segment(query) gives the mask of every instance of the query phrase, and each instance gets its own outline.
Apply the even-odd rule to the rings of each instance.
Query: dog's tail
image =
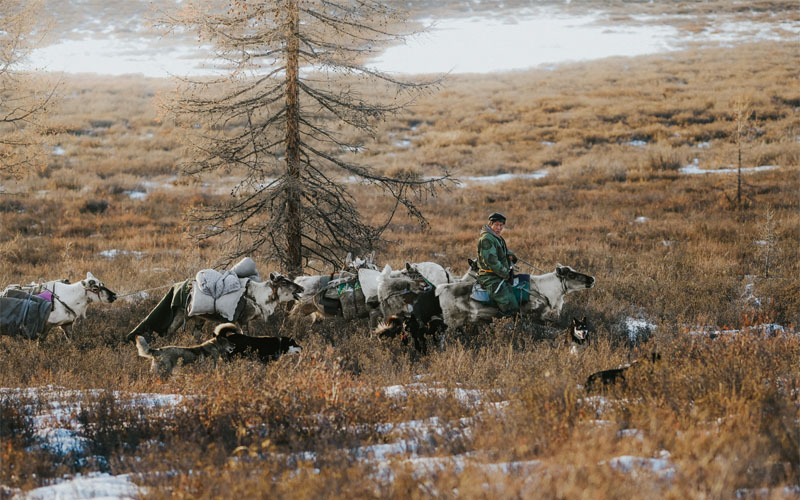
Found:
[[[372,333],[376,335],[380,338],[387,337],[393,338],[403,329],[403,319],[396,315],[391,315],[384,321],[378,324],[377,328]]]
[[[154,358],[153,357],[152,353],[149,346],[144,337],[140,336],[136,336],[136,343],[139,356],[150,359]]]
[[[228,335],[241,333],[240,328],[236,324],[232,323],[223,323],[216,326],[214,332],[215,337],[221,336],[224,337],[228,336]]]

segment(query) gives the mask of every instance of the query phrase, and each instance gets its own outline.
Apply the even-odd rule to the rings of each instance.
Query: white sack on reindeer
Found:
[[[133,341],[137,335],[147,336],[154,332],[163,335],[171,336],[190,320],[199,319],[193,322],[196,329],[206,318],[213,321],[228,320],[217,313],[200,314],[193,310],[194,316],[189,315],[189,306],[195,293],[195,282],[190,279],[182,282],[175,283],[155,307],[127,336],[127,341]],[[275,311],[279,303],[297,300],[303,288],[284,276],[277,273],[270,273],[269,280],[262,282],[247,278],[238,283],[244,282],[239,290],[221,297],[237,295],[239,299],[235,305],[232,321],[244,326],[259,317],[266,321]],[[227,287],[220,285],[218,289],[224,291]],[[247,273],[247,267],[243,267],[243,273]]]
[[[195,280],[192,284],[192,298],[187,313],[189,317],[207,314],[218,314],[228,321],[233,321],[237,306],[245,291],[248,279],[239,279],[235,273],[228,271],[224,273],[211,269],[205,269],[198,272]]]
[[[192,292],[191,299],[187,313],[189,317],[204,315],[213,315],[217,314],[229,321],[233,321],[238,306],[245,293],[249,281],[261,282],[254,260],[246,256],[228,271],[220,272],[213,269],[205,269],[198,272],[195,279],[192,283]]]

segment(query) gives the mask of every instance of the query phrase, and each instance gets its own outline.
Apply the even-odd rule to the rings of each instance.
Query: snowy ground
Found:
[[[446,386],[436,381],[429,381],[425,375],[418,375],[413,383],[381,387],[382,393],[403,405],[412,396],[454,399],[472,411],[471,416],[449,421],[436,417],[375,425],[375,430],[386,442],[361,446],[347,451],[354,459],[374,466],[373,480],[392,483],[398,471],[409,472],[422,484],[442,470],[461,472],[468,469],[494,475],[498,474],[533,478],[556,466],[540,460],[529,460],[496,462],[479,450],[447,456],[431,455],[436,443],[471,439],[476,424],[489,417],[502,417],[515,403],[498,390]],[[36,445],[56,453],[88,458],[89,447],[77,417],[86,401],[102,395],[102,391],[94,390],[77,391],[55,386],[28,388],[0,388],[0,397],[24,399],[31,402]],[[52,484],[25,493],[19,492],[15,498],[77,500],[90,498],[123,499],[135,498],[145,492],[130,474],[114,475],[100,472],[63,477]],[[598,464],[612,468],[633,478],[671,483],[679,471],[668,450],[661,450],[654,456],[624,455],[610,458]],[[187,399],[187,395],[113,392],[113,398],[126,408],[141,408],[167,414]],[[744,334],[762,336],[797,335],[796,329],[773,324],[751,326],[740,330],[724,330],[704,326],[687,327],[688,334],[712,336]],[[586,409],[593,419],[586,421],[588,425],[605,426],[613,423],[602,418],[627,401],[596,395],[580,397],[577,404]],[[626,318],[621,327],[627,331],[632,342],[657,330],[658,326],[642,316]],[[308,466],[317,460],[314,450],[287,455],[287,463]],[[645,430],[631,428],[618,431],[620,438],[644,440]],[[754,492],[742,490],[741,495],[749,495]],[[789,495],[795,490],[778,492]]]
[[[410,471],[420,481],[424,481],[440,470],[463,471],[468,468],[494,474],[505,474],[519,477],[534,474],[548,465],[538,460],[491,462],[483,453],[476,451],[447,456],[428,456],[425,451],[434,439],[455,439],[468,438],[477,419],[483,416],[501,416],[512,401],[503,400],[500,392],[457,387],[448,388],[434,381],[384,387],[382,392],[402,404],[411,394],[454,398],[475,410],[474,416],[448,422],[435,417],[419,420],[377,425],[376,430],[386,438],[386,443],[369,445],[351,449],[350,454],[358,460],[374,465],[374,480],[384,482],[392,482],[396,471]],[[45,402],[40,413],[34,419],[38,445],[65,453],[85,454],[85,445],[80,426],[75,417],[83,399],[96,395],[97,391],[74,391],[52,386],[25,389],[0,389],[0,395],[7,397],[26,397]],[[67,476],[48,486],[17,494],[16,498],[74,500],[94,498],[115,499],[130,499],[146,492],[127,474],[90,473],[86,475]],[[622,456],[612,458],[602,464],[635,476],[649,475],[656,479],[671,480],[677,468],[670,460],[668,451],[664,450],[656,457]],[[114,393],[123,404],[168,412],[185,399],[181,395]],[[599,418],[617,403],[600,396],[583,398],[579,404],[591,409]],[[286,458],[294,462],[313,462],[316,457],[314,452],[304,452]],[[628,428],[626,436],[640,439],[641,430]],[[596,420],[596,425],[603,425],[603,420]]]

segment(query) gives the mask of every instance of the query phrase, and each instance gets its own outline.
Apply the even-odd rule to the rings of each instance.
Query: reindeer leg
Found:
[[[201,343],[203,336],[203,329],[205,324],[205,320],[198,318],[191,318],[188,322],[190,326],[193,337],[197,343]]]
[[[63,335],[67,342],[70,343],[72,342],[70,335],[72,328],[72,323],[64,325],[62,325],[60,327]]]

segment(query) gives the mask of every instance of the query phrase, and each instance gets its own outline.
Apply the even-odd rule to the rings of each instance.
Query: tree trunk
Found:
[[[742,204],[741,203],[741,191],[742,193],[741,184],[741,170],[742,166],[741,151],[741,145],[739,145],[738,152],[738,162],[737,185],[737,208],[741,208]]]
[[[291,278],[302,274],[302,231],[301,222],[302,202],[301,198],[302,174],[302,165],[300,161],[299,116],[299,16],[297,0],[286,0],[286,6],[288,18],[286,30],[286,169],[288,180],[287,184],[286,225],[286,256],[283,265]]]

